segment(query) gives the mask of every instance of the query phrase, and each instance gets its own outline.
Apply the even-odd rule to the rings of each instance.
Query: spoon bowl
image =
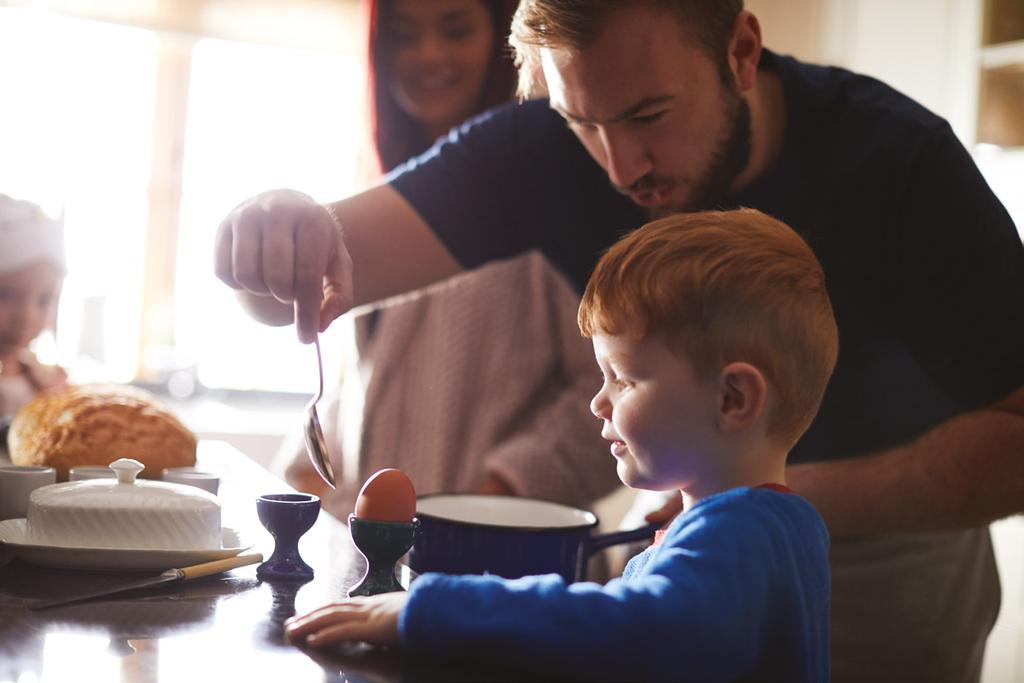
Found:
[[[314,467],[323,480],[333,488],[336,488],[334,472],[330,461],[328,449],[318,416],[316,405],[323,395],[323,370],[321,353],[318,336],[313,339],[316,351],[319,377],[319,386],[317,394],[311,399],[304,410],[304,436],[308,454]]]

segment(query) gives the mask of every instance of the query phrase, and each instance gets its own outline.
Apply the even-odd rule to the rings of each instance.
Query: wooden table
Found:
[[[412,659],[397,653],[356,646],[325,653],[300,649],[282,640],[283,620],[342,597],[362,577],[363,561],[350,542],[347,525],[322,511],[316,524],[300,541],[300,555],[316,570],[315,579],[304,584],[258,581],[255,565],[176,586],[154,588],[41,611],[27,609],[33,601],[71,595],[140,576],[43,568],[14,559],[0,547],[0,681],[68,681],[204,683],[208,681],[278,681],[293,683],[308,681],[523,680],[520,674],[473,665],[444,664]],[[220,474],[223,524],[234,527],[267,558],[273,550],[273,541],[256,517],[255,499],[260,494],[288,492],[292,489],[225,442],[201,442],[198,467]]]

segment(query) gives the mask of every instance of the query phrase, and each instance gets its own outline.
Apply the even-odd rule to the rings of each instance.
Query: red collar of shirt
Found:
[[[767,489],[782,493],[794,493],[788,486],[776,483],[764,483],[753,488]]]

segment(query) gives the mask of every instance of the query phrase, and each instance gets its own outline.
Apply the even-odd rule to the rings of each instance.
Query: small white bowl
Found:
[[[36,489],[46,485],[54,484],[56,480],[56,471],[53,467],[43,466],[1,466],[0,471],[0,520],[19,518],[24,518],[26,513],[30,494]]]
[[[195,486],[216,495],[219,487],[219,476],[210,472],[199,470],[193,467],[176,467],[172,468],[165,468],[162,472],[162,481]]]

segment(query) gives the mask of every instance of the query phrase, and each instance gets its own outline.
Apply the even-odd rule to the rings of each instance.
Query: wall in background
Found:
[[[813,62],[836,65],[880,78],[950,121],[960,138],[969,146],[974,140],[982,5],[979,0],[830,0],[747,0],[746,5],[761,21],[765,43],[768,47]]]
[[[992,187],[1014,217],[1019,231],[1024,235],[1024,194],[1021,190],[1024,173],[1024,150],[975,146],[981,60],[983,4],[981,0],[755,0],[746,0],[746,7],[760,19],[766,46],[811,62],[837,65],[881,79],[948,120],[963,143],[974,152],[975,158]],[[1024,516],[1017,516],[991,525],[1003,587],[1002,611],[988,643],[982,683],[1012,683],[1024,680]]]

